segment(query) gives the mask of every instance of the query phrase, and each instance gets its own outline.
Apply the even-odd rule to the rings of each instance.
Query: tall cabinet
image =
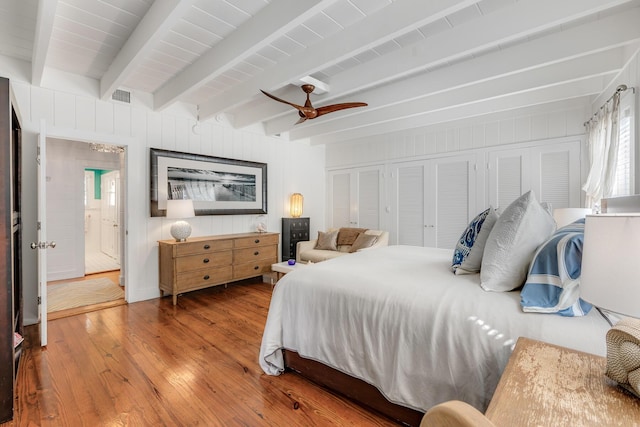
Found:
[[[18,118],[12,106],[9,79],[0,78],[0,172],[1,176],[0,181],[0,287],[2,291],[0,295],[0,422],[4,422],[12,419],[15,396],[15,382],[21,350],[21,342],[14,346],[14,334],[22,334],[21,251],[20,188],[20,159],[21,133]]]

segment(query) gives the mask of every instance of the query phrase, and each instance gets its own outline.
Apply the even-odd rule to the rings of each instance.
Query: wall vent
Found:
[[[112,95],[112,99],[118,101],[128,103],[130,103],[130,92],[118,89],[114,91]]]

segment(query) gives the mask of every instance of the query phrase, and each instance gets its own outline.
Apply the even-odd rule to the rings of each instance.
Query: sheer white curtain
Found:
[[[616,92],[613,96],[586,125],[588,137],[587,146],[590,169],[583,189],[586,193],[586,207],[599,206],[600,199],[612,196],[615,179],[618,145],[619,124],[618,119],[619,113],[620,93]]]

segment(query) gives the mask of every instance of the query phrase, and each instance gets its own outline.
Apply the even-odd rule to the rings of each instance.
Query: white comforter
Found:
[[[605,335],[610,326],[595,309],[585,317],[567,318],[556,315],[525,313],[520,308],[518,291],[503,293],[486,292],[479,287],[479,275],[456,276],[450,270],[451,250],[404,246],[390,246],[360,252],[309,266],[289,273],[279,281],[274,290],[260,350],[260,365],[267,374],[278,375],[284,370],[281,348],[297,351],[301,356],[318,361],[375,385],[390,401],[423,411],[438,403],[452,399],[464,400],[484,412],[518,337],[524,336],[600,355],[606,354]]]

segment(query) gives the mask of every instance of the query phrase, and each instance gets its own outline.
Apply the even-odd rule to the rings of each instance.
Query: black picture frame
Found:
[[[166,216],[166,200],[184,198],[193,199],[196,216],[209,215],[267,214],[267,163],[262,163],[181,152],[150,148],[150,209],[152,217]]]

